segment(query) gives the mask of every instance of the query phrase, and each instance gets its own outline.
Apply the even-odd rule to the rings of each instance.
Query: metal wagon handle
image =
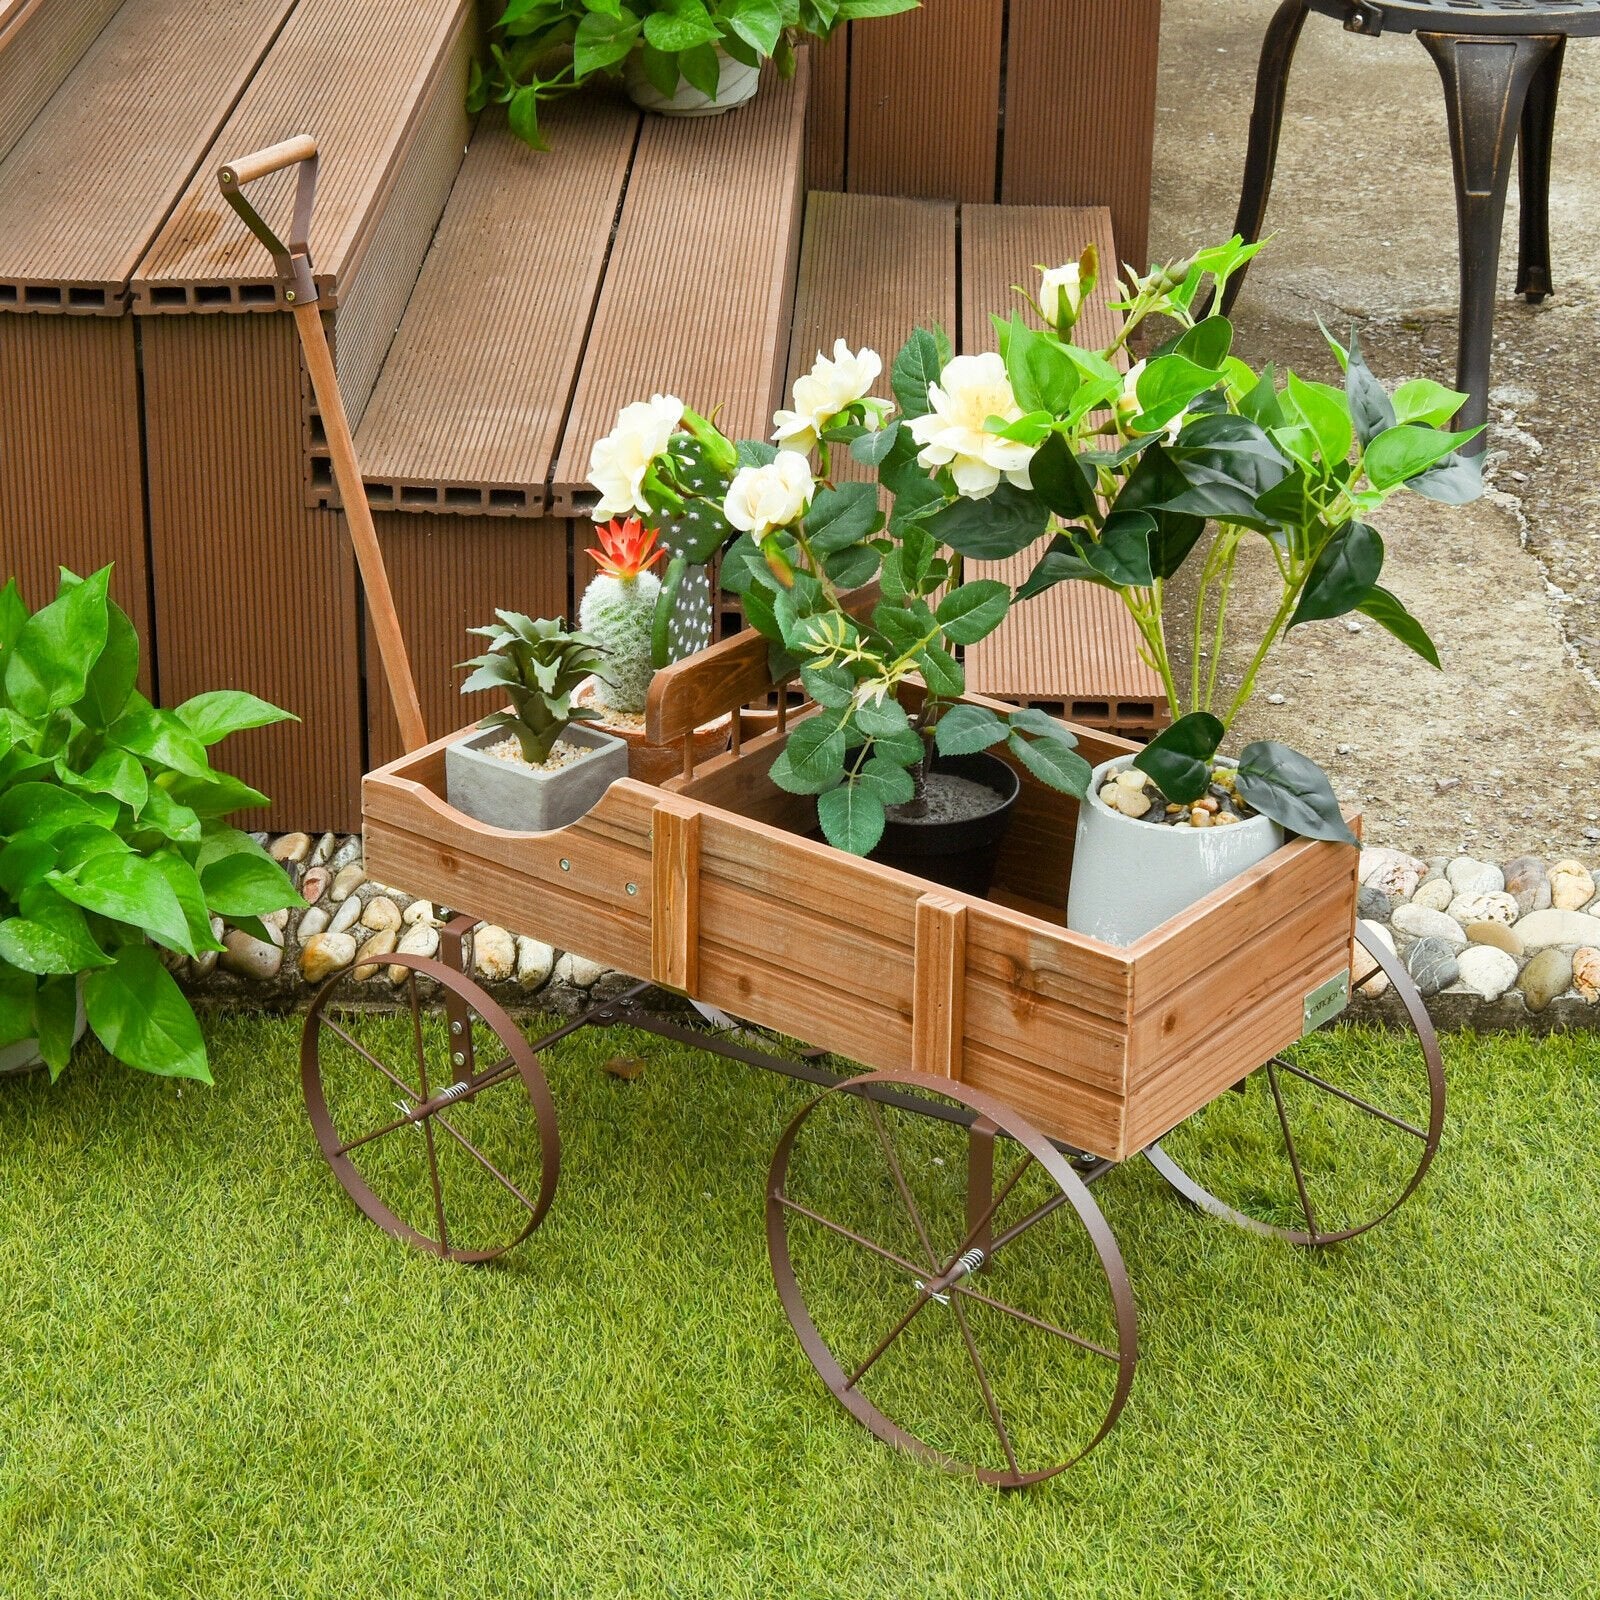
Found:
[[[222,165],[216,174],[222,195],[272,257],[286,303],[291,306],[320,414],[391,696],[406,752],[415,751],[429,742],[416,685],[372,516],[320,309],[309,242],[318,160],[317,146],[311,137],[301,134]],[[299,165],[288,243],[284,243],[243,195],[244,186],[265,175]]]

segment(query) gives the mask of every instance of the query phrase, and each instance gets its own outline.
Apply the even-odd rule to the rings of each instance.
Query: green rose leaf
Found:
[[[885,807],[874,787],[857,783],[844,783],[820,796],[817,807],[819,823],[828,842],[836,848],[860,856],[867,856],[880,842],[886,825]]]
[[[1469,504],[1483,494],[1482,455],[1466,456],[1453,452],[1436,465],[1408,480],[1406,486],[1414,492],[1440,503],[1454,505]]]
[[[950,756],[976,753],[987,750],[1006,739],[1010,730],[998,714],[985,707],[960,704],[950,707],[939,720],[934,730],[937,749],[941,754]]]
[[[874,431],[863,433],[851,441],[850,450],[852,457],[861,464],[875,468],[881,466],[894,450],[900,439],[901,425],[899,421],[894,421]]]
[[[1237,791],[1250,805],[1291,831],[1309,838],[1353,845],[1360,843],[1344,821],[1329,780],[1318,765],[1292,748],[1270,741],[1259,741],[1247,746],[1241,755],[1236,776]]]
[[[1341,616],[1358,607],[1374,586],[1383,565],[1384,547],[1378,532],[1359,522],[1352,522],[1335,534],[1318,554],[1289,626]]]
[[[1082,798],[1087,792],[1093,770],[1088,762],[1063,741],[1056,739],[1033,739],[1013,730],[1007,737],[1007,747],[1032,775],[1051,788]]]
[[[841,666],[808,667],[801,672],[802,683],[807,694],[820,705],[828,709],[841,710],[850,704],[854,696],[855,679],[847,669]]]
[[[1092,474],[1087,477],[1062,434],[1052,432],[1035,454],[1030,467],[1030,477],[1034,490],[1052,513],[1069,521],[1084,518],[1097,520],[1101,513],[1093,491]]]
[[[805,519],[806,540],[814,550],[825,555],[845,549],[872,535],[882,524],[876,484],[864,482],[849,482],[821,491],[816,497]]]
[[[91,973],[85,980],[85,1004],[90,1026],[110,1053],[126,1064],[157,1075],[187,1077],[211,1083],[203,1038],[189,1005],[153,950],[143,945],[129,945],[119,951],[114,966]]]
[[[882,806],[907,804],[915,796],[915,783],[906,765],[877,752],[880,746],[874,746],[874,753],[864,765],[856,777],[855,787],[876,796]]]
[[[855,723],[861,733],[872,738],[892,738],[909,729],[909,719],[904,709],[893,696],[886,694],[881,700],[867,699],[856,709]]]
[[[965,693],[965,680],[963,668],[950,653],[937,644],[921,648],[915,655],[918,668],[929,691],[940,698],[955,699]]]
[[[1007,584],[991,579],[976,579],[947,592],[936,611],[937,621],[948,639],[960,645],[972,645],[989,636],[999,627],[1009,610],[1011,591]]]
[[[891,388],[901,412],[907,419],[927,415],[930,410],[928,390],[938,379],[949,356],[946,342],[933,331],[919,328],[911,336],[895,358],[891,371]]]
[[[802,781],[810,783],[833,782],[842,774],[846,749],[845,733],[834,717],[818,714],[799,724],[790,735],[785,748],[791,770]]]
[[[1192,712],[1180,718],[1148,744],[1134,759],[1132,765],[1150,776],[1171,803],[1191,803],[1205,795],[1210,779],[1211,763],[1226,733],[1221,720],[1208,712]]]
[[[1003,482],[984,500],[957,499],[932,515],[926,525],[933,536],[961,555],[980,560],[1003,560],[1027,548],[1044,534],[1051,518],[1049,509],[1039,496]]]

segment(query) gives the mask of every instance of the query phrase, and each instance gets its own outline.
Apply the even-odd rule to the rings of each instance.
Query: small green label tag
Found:
[[[1350,975],[1348,969],[1331,978],[1306,995],[1303,1009],[1304,1033],[1309,1033],[1321,1027],[1338,1015],[1347,1007],[1350,993]]]

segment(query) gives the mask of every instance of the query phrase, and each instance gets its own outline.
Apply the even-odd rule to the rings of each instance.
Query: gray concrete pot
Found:
[[[613,782],[628,775],[628,751],[624,741],[583,724],[570,724],[561,737],[570,744],[589,747],[593,753],[548,774],[484,753],[509,735],[504,728],[481,729],[446,747],[446,785],[449,804],[466,815],[494,827],[521,832],[545,832],[568,826],[590,811]]]
[[[1225,828],[1192,829],[1156,826],[1114,811],[1099,799],[1099,789],[1133,759],[1124,755],[1095,767],[1088,794],[1080,804],[1067,911],[1067,927],[1119,947],[1127,946],[1278,849],[1284,843],[1284,829],[1261,814]]]
[[[0,1078],[12,1075],[18,1075],[45,1068],[45,1064],[39,1054],[37,1038],[28,1038],[0,1048]],[[87,1022],[84,1004],[82,977],[78,980],[75,1024],[73,1038],[74,1047],[86,1032]]]

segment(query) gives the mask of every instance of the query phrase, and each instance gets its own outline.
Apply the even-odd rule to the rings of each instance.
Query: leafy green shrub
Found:
[[[231,733],[288,719],[290,715],[245,692],[225,690],[199,695],[173,710],[157,709],[136,690],[140,642],[127,616],[108,596],[110,566],[83,580],[63,569],[56,600],[31,616],[14,579],[0,591],[0,1047],[34,1036],[53,1077],[61,1073],[72,1048],[80,981],[89,1025],[112,1056],[141,1071],[210,1081],[205,1045],[189,1006],[152,944],[191,957],[222,948],[212,934],[212,914],[265,939],[260,916],[301,902],[282,869],[250,837],[221,820],[240,807],[266,805],[266,796],[211,766],[207,749]]]

